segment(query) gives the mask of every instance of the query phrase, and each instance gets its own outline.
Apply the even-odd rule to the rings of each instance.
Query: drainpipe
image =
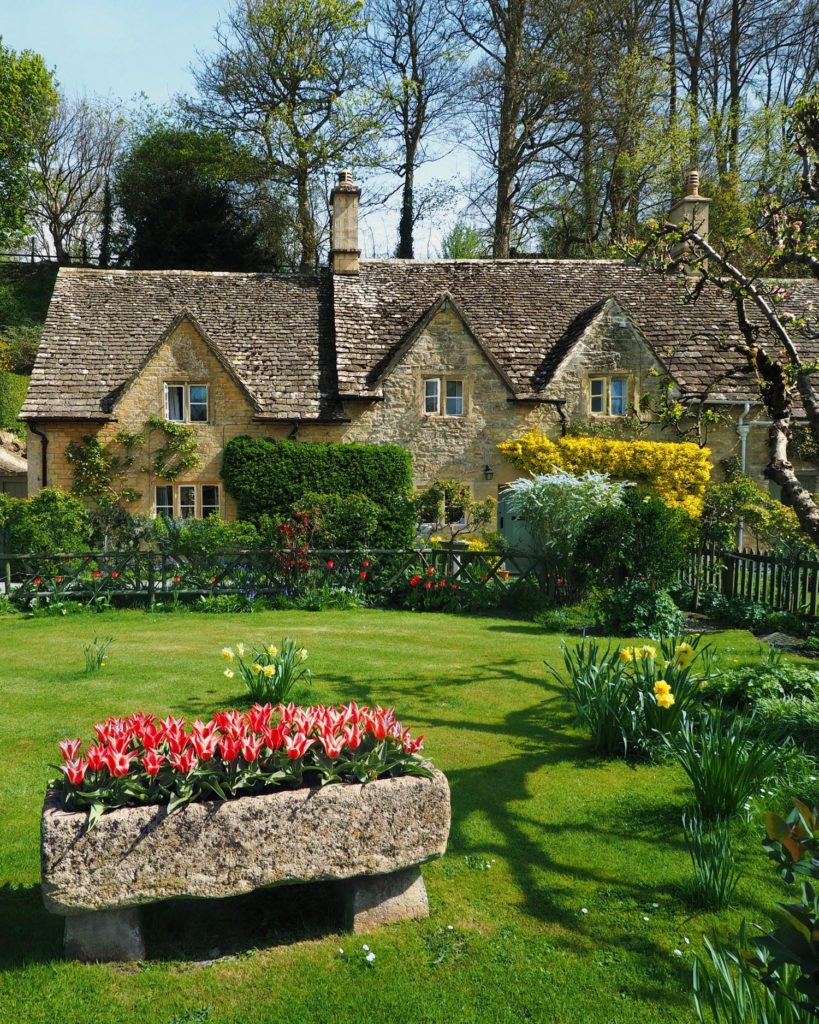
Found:
[[[48,468],[47,463],[48,443],[49,443],[47,435],[43,432],[35,427],[31,421],[28,422],[29,430],[35,435],[40,438],[41,444],[41,487],[46,488],[48,484]]]

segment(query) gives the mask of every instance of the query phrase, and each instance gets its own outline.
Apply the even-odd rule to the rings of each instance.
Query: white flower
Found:
[[[588,909],[584,907],[582,908],[581,909],[581,913],[584,914],[588,914]]]
[[[683,954],[681,950],[679,949],[674,949],[672,953],[676,956],[682,956]]]
[[[683,940],[686,945],[690,945],[690,939],[687,937],[683,937]]]
[[[278,649],[275,645],[271,644],[272,645],[268,645],[266,649],[268,654],[272,657],[275,657],[278,653]]]
[[[299,660],[303,661],[308,657],[308,653],[306,649],[301,648],[295,653]]]
[[[339,955],[344,955],[344,949],[340,947],[339,946],[339,951],[338,949]]]
[[[223,673],[226,678],[231,679],[233,678],[235,674],[233,670],[229,669],[225,669]]]
[[[241,643],[236,643],[236,651],[240,657],[244,656],[245,652],[245,646]]]
[[[373,952],[369,952],[365,958],[367,962],[373,962],[375,959],[375,953]]]
[[[452,925],[450,924],[448,925],[447,926],[447,930],[454,930]]]
[[[233,660],[234,654],[232,648],[228,647],[224,647],[221,651],[221,655],[224,660],[229,661]]]
[[[811,775],[810,774],[809,779],[812,782],[816,782],[817,780],[817,776],[813,775]]]
[[[645,922],[649,922],[651,917],[643,915],[643,921]]]
[[[654,909],[659,908],[659,903],[655,902],[654,901],[651,905]]]
[[[361,948],[365,951],[369,951],[370,947],[367,944],[363,944]]]

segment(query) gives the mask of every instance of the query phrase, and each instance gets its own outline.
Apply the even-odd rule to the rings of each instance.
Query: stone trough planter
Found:
[[[123,808],[104,814],[90,832],[86,831],[87,813],[63,811],[57,793],[48,793],[43,812],[41,854],[43,899],[48,912],[65,916],[65,957],[89,961],[144,959],[145,948],[139,913],[140,905],[178,897],[228,897],[267,887],[335,879],[345,888],[348,927],[357,932],[398,920],[428,916],[426,889],[418,866],[445,853],[450,824],[449,788],[445,776],[436,769],[431,779],[407,776],[360,784],[336,784],[239,798],[224,802],[195,802],[169,816],[166,805]]]

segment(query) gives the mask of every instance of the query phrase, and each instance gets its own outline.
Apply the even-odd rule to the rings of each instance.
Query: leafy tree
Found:
[[[123,218],[126,241],[124,247],[132,267],[148,269],[254,270],[280,266],[284,261],[284,228],[282,212],[273,203],[266,212],[252,211],[254,162],[222,133],[155,123],[136,139],[117,167],[113,189]]]
[[[364,92],[366,62],[362,44],[361,0],[238,0],[216,33],[216,52],[202,56],[194,73],[200,97],[187,103],[188,108],[208,126],[231,134],[254,149],[270,181],[286,185],[295,201],[295,227],[299,267],[304,271],[313,269],[317,259],[320,231],[317,201],[324,207],[326,200],[325,175],[329,166],[348,161],[354,155],[360,164],[379,124]]]
[[[33,185],[31,161],[35,141],[49,123],[57,104],[57,96],[52,77],[40,55],[28,50],[17,52],[5,46],[0,36],[0,242],[5,244],[19,237],[26,227]]]
[[[481,259],[488,258],[489,252],[485,237],[476,227],[459,219],[442,241],[442,257],[446,259]]]

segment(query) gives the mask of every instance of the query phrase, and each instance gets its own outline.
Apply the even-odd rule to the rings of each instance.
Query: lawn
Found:
[[[689,993],[692,956],[704,934],[732,936],[742,917],[767,925],[774,900],[784,893],[761,851],[759,815],[749,826],[740,848],[744,874],[736,910],[718,915],[697,912],[685,899],[690,867],[678,824],[688,793],[685,777],[672,766],[632,766],[591,756],[543,662],[559,658],[560,638],[527,623],[495,619],[371,611],[237,615],[165,614],[121,611],[59,619],[1,619],[5,709],[0,721],[0,1022],[95,1024],[205,1019],[211,1024],[259,1024],[277,1019],[320,1024],[468,1022],[690,1022],[694,1016]],[[309,648],[316,700],[394,703],[405,723],[427,736],[427,751],[451,780],[453,823],[448,854],[424,868],[432,917],[355,938],[338,932],[339,911],[331,888],[281,889],[221,902],[169,903],[148,912],[149,962],[127,966],[69,964],[61,961],[61,920],[44,913],[39,894],[38,833],[43,791],[61,737],[87,734],[100,718],[137,709],[195,717],[242,700],[236,681],[223,678],[219,649],[236,641],[277,640],[287,633]],[[84,676],[82,644],[96,636],[114,636],[109,666],[98,676]],[[756,655],[757,643],[747,632],[725,632],[715,640],[728,659]],[[363,963],[363,942],[377,954],[372,965]]]

